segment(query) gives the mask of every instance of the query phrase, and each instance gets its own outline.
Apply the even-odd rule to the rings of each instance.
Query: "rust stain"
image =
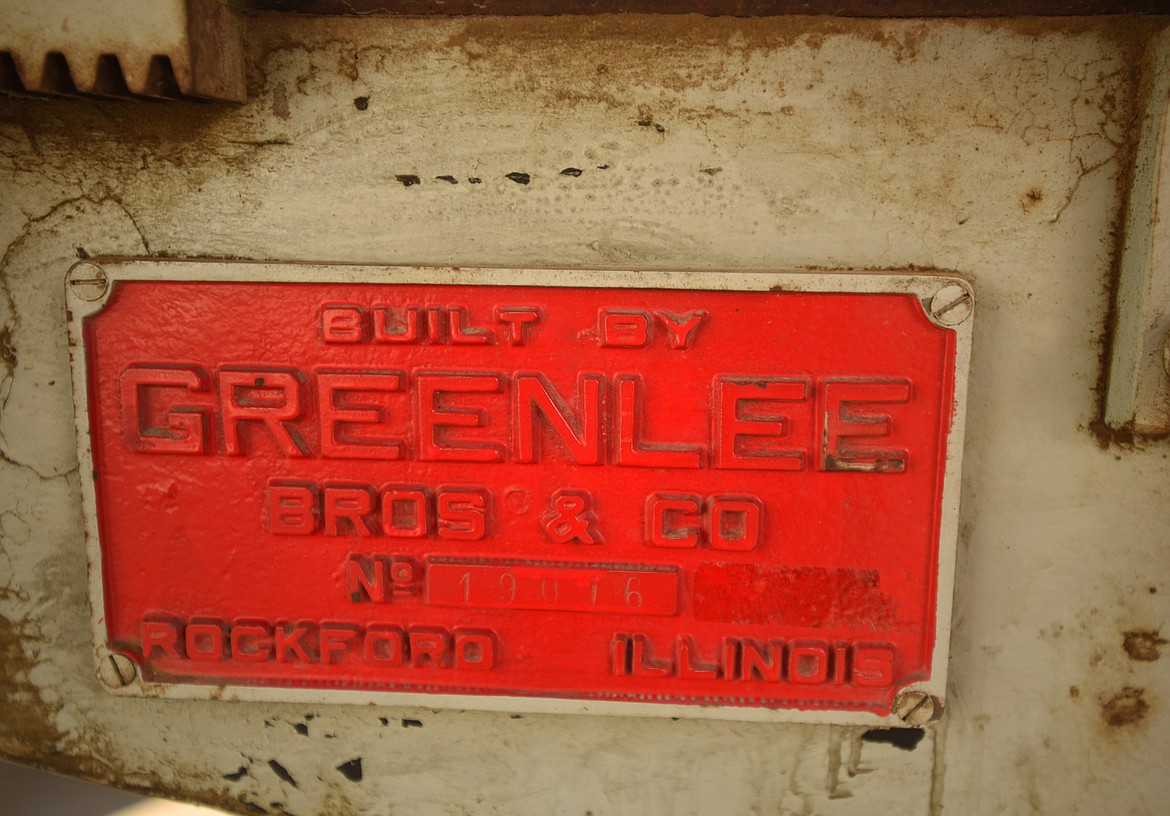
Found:
[[[1123,647],[1130,659],[1137,661],[1151,662],[1156,661],[1160,658],[1159,648],[1170,642],[1160,636],[1160,631],[1139,629],[1123,632]]]
[[[342,50],[339,56],[337,65],[338,73],[352,81],[356,81],[359,77],[359,69],[358,65],[359,53],[357,47],[350,47]]]
[[[24,645],[41,641],[41,635],[33,625],[0,615],[0,755],[4,760],[149,796],[159,796],[160,790],[126,781],[126,771],[99,759],[117,755],[102,734],[82,732],[71,734],[60,731],[54,719],[61,706],[46,703],[29,676],[38,664],[27,655]],[[164,791],[168,797],[188,799],[235,813],[256,813],[256,807],[219,788],[222,782],[209,780],[206,787],[193,777],[184,784]]]
[[[28,655],[23,644],[40,641],[42,637],[35,627],[0,615],[0,756],[5,760],[68,776],[84,779],[149,794],[154,792],[120,783],[122,775],[96,756],[109,756],[110,752],[100,736],[71,735],[61,731],[53,719],[62,706],[46,703],[35,684],[28,678],[37,664]]]
[[[1147,715],[1151,705],[1144,700],[1144,688],[1126,687],[1103,702],[1101,706],[1102,716],[1108,726],[1115,728],[1133,725],[1141,722]]]
[[[35,685],[27,677],[35,665],[28,659],[21,643],[31,634],[28,629],[4,616],[0,616],[0,685],[0,756],[19,762],[35,763],[40,758],[51,756],[57,751],[63,736],[52,721],[56,710],[43,702]]]
[[[1041,188],[1033,186],[1026,191],[1021,199],[1021,205],[1025,212],[1032,210],[1035,206],[1043,201],[1045,196],[1044,192]]]
[[[6,377],[11,377],[15,370],[17,362],[15,347],[12,341],[12,332],[9,326],[0,327],[0,364],[5,369]]]
[[[1137,438],[1132,427],[1113,428],[1099,418],[1090,422],[1087,427],[1095,438],[1099,447],[1103,450],[1118,448],[1124,450],[1133,450],[1137,448]],[[1102,379],[1097,389],[1098,393],[1099,411],[1104,412],[1104,395],[1107,388],[1108,378],[1109,358],[1113,343],[1113,318],[1109,317],[1106,322],[1106,328],[1101,337],[1101,363]]]
[[[896,62],[916,62],[921,44],[931,30],[931,26],[925,23],[921,23],[904,31],[901,37],[886,28],[879,28],[871,33],[870,38],[884,48],[891,50]]]

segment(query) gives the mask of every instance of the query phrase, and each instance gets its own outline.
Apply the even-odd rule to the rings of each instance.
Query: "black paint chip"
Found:
[[[343,763],[336,768],[339,772],[349,780],[353,782],[358,782],[362,780],[363,776],[362,759],[359,757]]]
[[[270,768],[281,780],[290,784],[295,788],[298,786],[296,781],[285,767],[275,759],[270,759],[267,763]]]
[[[906,751],[913,751],[926,735],[923,728],[892,728],[890,729],[872,729],[863,733],[861,737],[862,741],[873,743],[885,743]]]

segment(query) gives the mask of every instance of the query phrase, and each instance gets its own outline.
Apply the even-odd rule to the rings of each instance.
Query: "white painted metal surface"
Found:
[[[1028,813],[1160,813],[1170,793],[1170,681],[1158,656],[1170,589],[1166,443],[1112,447],[1094,434],[1115,251],[1141,55],[1159,20],[848,21],[613,17],[530,20],[316,20],[255,17],[248,26],[250,103],[237,110],[6,101],[0,107],[5,206],[0,209],[0,360],[0,753],[60,770],[247,810],[296,813]],[[912,752],[861,740],[860,732],[836,726],[453,712],[424,709],[114,698],[92,680],[80,495],[72,430],[62,277],[80,253],[409,264],[711,269],[928,267],[959,270],[981,296],[972,360],[947,715]],[[358,756],[364,760],[360,783],[336,770]]]

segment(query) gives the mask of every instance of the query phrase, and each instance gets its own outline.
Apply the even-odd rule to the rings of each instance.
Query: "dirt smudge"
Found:
[[[1129,631],[1123,632],[1123,648],[1131,660],[1147,662],[1157,661],[1160,657],[1160,647],[1170,642],[1159,636],[1161,631],[1138,629]]]
[[[1044,191],[1040,188],[1035,186],[1028,189],[1021,198],[1021,205],[1025,212],[1030,211],[1037,205],[1043,201],[1045,197]]]
[[[1150,705],[1144,698],[1144,688],[1126,687],[1101,703],[1101,714],[1107,725],[1113,728],[1118,728],[1137,724],[1144,720],[1150,710]]]
[[[290,116],[289,101],[287,89],[284,83],[277,83],[273,90],[273,94],[272,111],[275,116],[283,120],[288,120]]]

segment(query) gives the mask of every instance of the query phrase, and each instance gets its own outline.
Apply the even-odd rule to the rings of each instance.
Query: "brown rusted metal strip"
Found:
[[[324,15],[392,15],[417,16],[508,15],[586,15],[610,13],[653,13],[676,14],[694,13],[710,16],[739,16],[822,15],[854,17],[966,17],[1100,15],[1111,14],[1170,14],[1170,0],[705,0],[441,0],[247,0],[249,10]]]

